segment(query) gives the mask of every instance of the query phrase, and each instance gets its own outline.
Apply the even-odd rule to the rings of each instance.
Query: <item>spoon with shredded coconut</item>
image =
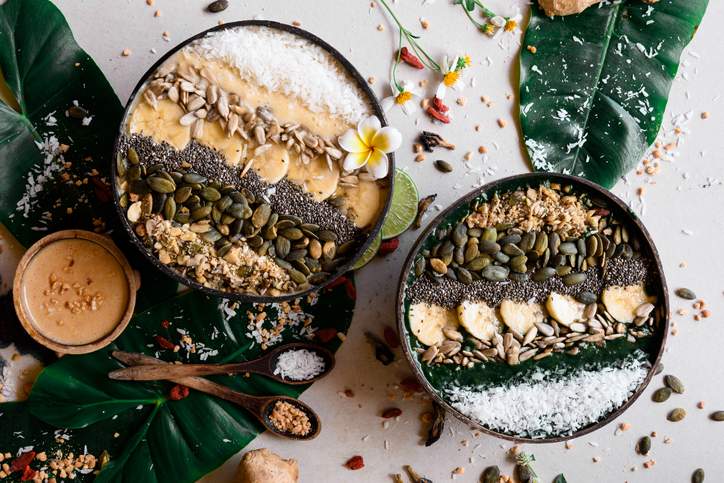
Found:
[[[280,346],[253,360],[237,363],[215,364],[137,365],[109,372],[109,378],[117,380],[147,381],[176,379],[182,377],[188,377],[223,374],[253,373],[262,375],[286,384],[295,385],[311,383],[327,375],[333,368],[335,363],[334,356],[329,350],[314,344],[303,342],[295,342]]]

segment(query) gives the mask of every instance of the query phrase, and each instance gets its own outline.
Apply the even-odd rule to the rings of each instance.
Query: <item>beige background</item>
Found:
[[[573,442],[572,450],[560,444],[527,446],[537,457],[536,467],[543,483],[563,471],[569,482],[686,482],[695,468],[705,467],[708,481],[721,481],[724,474],[724,425],[707,420],[709,411],[724,408],[724,366],[720,358],[723,335],[724,297],[722,243],[724,189],[721,184],[723,147],[721,91],[724,9],[721,1],[713,0],[698,34],[683,57],[684,64],[673,89],[664,127],[670,131],[674,116],[690,113],[675,159],[663,162],[660,174],[652,177],[630,175],[613,190],[626,200],[635,200],[634,189],[645,185],[644,203],[632,202],[657,242],[671,287],[688,286],[706,300],[713,317],[696,323],[690,315],[672,317],[679,334],[671,338],[664,361],[667,370],[682,377],[688,392],[659,406],[649,401],[653,386],[618,422],[631,423],[631,429],[618,435],[614,424]],[[388,475],[410,464],[433,481],[451,480],[451,471],[459,465],[467,469],[458,481],[477,481],[483,468],[494,463],[509,470],[504,454],[510,443],[485,436],[476,437],[468,427],[449,418],[443,437],[435,446],[425,449],[419,416],[430,404],[421,400],[391,401],[402,394],[395,385],[409,372],[403,359],[386,368],[376,361],[362,335],[365,330],[380,332],[384,324],[394,325],[394,302],[401,263],[417,234],[405,233],[398,251],[385,259],[378,259],[358,274],[358,307],[348,339],[339,352],[337,370],[302,396],[323,416],[324,430],[319,438],[309,443],[289,443],[264,434],[249,447],[268,447],[284,456],[299,459],[303,482],[343,482],[390,481]],[[388,96],[387,78],[397,35],[378,8],[370,8],[369,0],[231,0],[231,8],[215,16],[202,11],[206,1],[156,0],[152,8],[143,0],[55,0],[66,16],[81,46],[97,61],[124,103],[142,73],[162,54],[178,42],[221,21],[262,18],[288,22],[297,21],[339,49],[366,76],[375,76],[374,91],[381,96]],[[475,152],[472,165],[483,172],[486,181],[529,170],[521,151],[516,123],[515,73],[520,34],[491,40],[476,32],[459,8],[444,0],[399,0],[393,5],[409,28],[420,33],[420,16],[431,23],[422,40],[433,55],[467,53],[474,58],[474,88],[468,78],[465,107],[453,105],[454,121],[448,126],[434,128],[459,146],[455,152],[438,152],[423,163],[415,163],[408,147],[419,130],[431,126],[422,115],[407,117],[399,111],[389,117],[406,138],[397,163],[414,177],[423,196],[436,191],[440,208],[472,189],[479,176],[466,174],[462,157],[468,151]],[[648,459],[634,453],[636,439],[656,430],[650,458],[657,462],[650,470],[641,466]],[[389,405],[400,405],[404,414],[385,429],[378,413]],[[234,458],[204,481],[228,481],[239,458]],[[489,5],[506,15],[517,5],[526,11],[525,1],[490,0]],[[681,423],[666,422],[665,413],[676,405],[686,408],[690,415]],[[366,468],[354,473],[341,466],[355,453],[365,456]],[[435,158],[444,158],[455,165],[455,173],[442,176],[431,165]],[[419,73],[403,67],[399,77],[419,81]],[[494,106],[485,108],[479,96],[488,95]],[[485,158],[477,154],[479,144],[489,149]],[[690,307],[674,297],[673,308]],[[498,117],[509,122],[503,130],[496,125]],[[354,392],[352,399],[340,395],[346,388]],[[712,113],[708,120],[699,119],[702,110]],[[128,58],[119,55],[125,47],[133,52]],[[706,401],[706,410],[696,409],[697,401]],[[169,32],[171,42],[162,40],[163,31]]]

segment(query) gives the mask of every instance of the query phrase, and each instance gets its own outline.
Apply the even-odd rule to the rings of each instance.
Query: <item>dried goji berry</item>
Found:
[[[32,469],[28,464],[24,469],[21,477],[21,481],[29,481],[34,479],[36,475],[37,471],[38,470]]]
[[[435,119],[446,124],[450,122],[450,118],[436,109],[432,106],[429,106],[426,110],[427,114],[434,118]]]
[[[168,329],[170,326],[171,325],[169,321],[168,320],[164,320],[161,322],[161,326],[165,329]]]
[[[406,392],[414,393],[415,392],[422,392],[422,386],[416,378],[411,376],[404,379],[400,382],[400,387]]]
[[[155,335],[154,339],[159,346],[164,349],[174,350],[175,346],[173,343],[164,337],[159,335]]]
[[[23,453],[13,460],[10,466],[9,472],[11,473],[22,470],[30,464],[34,459],[36,455],[36,451],[31,451]]]
[[[315,337],[321,342],[326,343],[330,341],[335,338],[337,334],[337,330],[333,328],[323,328],[315,331]]]
[[[432,106],[437,110],[443,113],[447,112],[450,108],[446,105],[445,105],[441,98],[440,98],[436,96],[432,98]]]
[[[113,197],[112,192],[109,185],[103,181],[97,176],[92,176],[91,179],[94,188],[94,192],[99,202],[104,203],[108,203],[112,201]]]
[[[360,469],[364,467],[364,462],[363,457],[359,455],[355,455],[347,461],[344,465],[346,467],[351,470],[356,470]]]
[[[356,293],[356,289],[354,285],[351,280],[347,279],[345,284],[345,288],[347,296],[352,300],[356,300],[357,295]]]
[[[424,65],[419,59],[418,57],[411,53],[407,47],[402,47],[399,52],[400,59],[407,64],[417,69],[424,69]]]
[[[383,335],[386,343],[393,349],[394,349],[400,346],[400,341],[397,332],[391,327],[385,326],[383,331]]]
[[[387,409],[383,411],[381,416],[386,419],[395,418],[401,415],[402,413],[401,409],[394,407]]]
[[[392,239],[386,240],[382,242],[378,250],[378,254],[381,256],[385,256],[395,251],[399,246],[399,238],[394,238]]]
[[[347,279],[347,277],[343,275],[328,284],[326,288],[328,290],[332,290],[337,287],[346,283]]]
[[[189,388],[185,386],[177,384],[170,390],[169,395],[169,399],[176,401],[186,398],[189,394]]]

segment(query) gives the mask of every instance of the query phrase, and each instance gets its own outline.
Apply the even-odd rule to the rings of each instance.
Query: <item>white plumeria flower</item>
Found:
[[[441,67],[441,71],[443,78],[436,91],[436,97],[443,100],[449,87],[460,92],[464,88],[463,69],[470,64],[470,60],[468,56],[462,57],[456,55],[451,63],[448,56],[444,56]],[[458,67],[462,60],[464,67]]]
[[[391,87],[393,95],[383,99],[381,105],[385,113],[386,113],[396,105],[400,107],[405,114],[409,115],[417,111],[419,104],[420,91],[411,83],[404,81],[399,86],[392,83]]]
[[[348,152],[343,163],[343,170],[348,171],[353,171],[366,165],[367,172],[377,179],[383,178],[388,174],[389,164],[387,154],[395,151],[400,147],[402,140],[401,134],[396,128],[389,126],[382,127],[379,119],[375,116],[369,116],[359,122],[357,129],[350,129],[339,137],[339,145]]]

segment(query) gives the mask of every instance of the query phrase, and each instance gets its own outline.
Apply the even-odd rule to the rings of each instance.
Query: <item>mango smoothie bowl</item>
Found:
[[[226,298],[259,301],[289,299],[319,288],[350,269],[379,232],[391,199],[394,165],[392,152],[400,145],[399,132],[387,126],[377,101],[357,71],[333,48],[304,30],[268,21],[243,21],[214,28],[184,42],[157,63],[131,96],[115,147],[114,177],[117,208],[133,241],[156,266],[185,285]]]

